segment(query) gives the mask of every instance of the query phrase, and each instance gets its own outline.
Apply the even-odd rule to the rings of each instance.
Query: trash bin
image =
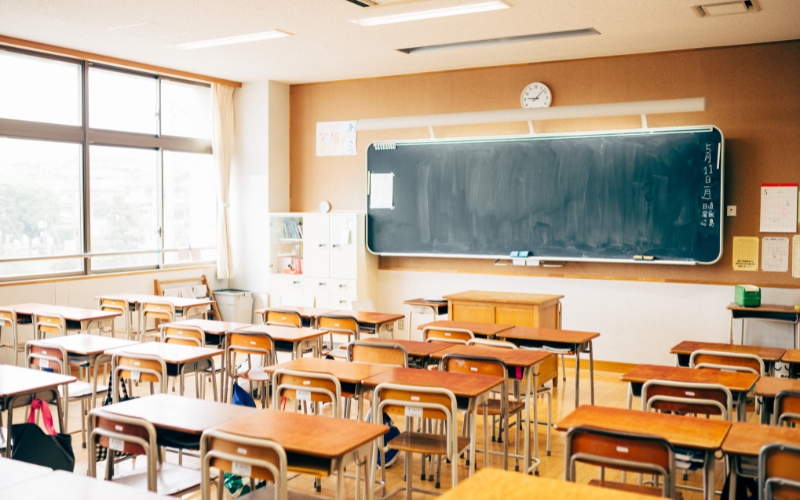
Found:
[[[245,323],[251,323],[253,311],[253,292],[235,289],[214,290],[215,299],[223,321]]]

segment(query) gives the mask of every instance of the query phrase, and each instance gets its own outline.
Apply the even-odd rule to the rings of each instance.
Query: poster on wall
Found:
[[[798,197],[798,184],[761,184],[761,205],[760,232],[774,232],[795,233],[797,229]]]
[[[338,122],[317,122],[316,127],[316,152],[317,156],[352,156],[356,155],[356,121],[340,121]]]

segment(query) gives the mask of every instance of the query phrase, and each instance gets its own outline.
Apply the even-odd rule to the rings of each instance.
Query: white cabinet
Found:
[[[271,234],[270,307],[277,307],[289,300],[297,300],[299,294],[306,301],[313,299],[314,306],[323,308],[350,309],[353,301],[364,298],[376,299],[377,257],[367,251],[365,241],[365,214],[353,213],[320,214],[316,213],[283,213],[270,215]]]

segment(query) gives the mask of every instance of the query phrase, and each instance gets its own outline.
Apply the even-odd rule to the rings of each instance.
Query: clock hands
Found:
[[[538,100],[539,96],[544,92],[544,89],[542,89],[539,94],[538,93],[536,97],[527,97],[526,100]]]

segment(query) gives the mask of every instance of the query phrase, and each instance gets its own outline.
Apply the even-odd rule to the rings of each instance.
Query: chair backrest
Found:
[[[616,432],[584,427],[573,427],[567,432],[566,445],[565,481],[576,481],[576,463],[580,462],[630,472],[661,475],[664,479],[662,497],[674,498],[675,488],[675,454],[670,443],[659,437],[624,432]]]
[[[27,367],[30,368],[51,369],[56,373],[69,375],[68,353],[62,346],[50,344],[45,341],[31,340],[26,343],[25,348],[25,356]]]
[[[298,371],[293,370],[279,369],[273,374],[273,409],[280,409],[281,398],[285,398],[308,402],[329,403],[333,406],[333,418],[341,418],[341,386],[339,380],[329,374]]]
[[[161,342],[168,343],[203,347],[205,340],[205,332],[199,327],[191,325],[167,324],[161,324]]]
[[[145,455],[147,459],[147,487],[149,491],[157,492],[157,458],[158,454],[155,427],[146,420],[114,414],[106,411],[101,408],[96,408],[89,412],[88,476],[96,478],[96,447],[99,445],[118,452],[136,455]],[[110,460],[112,455],[108,454]]]
[[[213,429],[208,429],[202,433],[200,448],[201,470],[201,499],[206,500],[211,500],[210,483],[211,485],[210,468],[214,467],[222,473],[239,475],[260,481],[270,481],[274,483],[274,500],[288,500],[287,479],[288,458],[285,451],[281,445],[272,440],[258,439],[226,433]]]
[[[504,384],[507,380],[508,368],[504,362],[498,359],[458,354],[446,354],[442,359],[441,365],[444,371],[459,373],[469,373],[501,377]]]
[[[401,367],[408,368],[408,355],[406,349],[399,344],[374,342],[354,341],[347,345],[347,360],[352,362],[369,363]]]
[[[471,331],[464,329],[446,329],[435,327],[427,327],[423,329],[422,336],[425,342],[445,342],[462,344],[466,344],[475,338],[474,335]]]
[[[764,362],[759,356],[752,354],[715,351],[711,350],[697,350],[692,353],[690,357],[690,367],[695,368],[707,368],[732,371],[741,371],[753,373],[762,376],[766,375]]]
[[[264,312],[264,324],[271,325],[295,327],[299,328],[302,327],[302,318],[299,313],[290,310],[270,309],[266,309]]]
[[[119,379],[129,379],[137,381],[158,383],[160,392],[166,392],[167,380],[168,376],[166,364],[162,358],[150,355],[125,353],[115,353],[112,357],[112,391],[114,403],[119,401]]]
[[[17,316],[15,311],[11,309],[5,308],[0,308],[0,327],[5,328],[12,328],[15,333],[16,330],[17,320]]]
[[[61,314],[41,312],[33,314],[32,318],[34,329],[34,337],[38,339],[43,339],[46,335],[50,334],[62,336],[66,334],[67,324],[65,319]]]
[[[786,390],[778,393],[774,401],[774,413],[777,425],[792,424],[796,424],[800,423],[800,392]]]
[[[357,336],[360,328],[358,322],[353,318],[349,316],[331,315],[320,315],[316,317],[316,324],[318,329],[323,329],[333,333],[348,335]]]
[[[772,443],[761,448],[758,461],[759,477],[759,499],[771,500],[775,497],[799,499],[800,495],[800,447],[786,444]]]
[[[661,380],[649,380],[642,386],[642,410],[647,411],[654,410],[707,415],[720,415],[723,420],[728,420],[732,422],[734,418],[732,393],[727,387],[716,384],[680,382]]]
[[[261,366],[271,366],[275,361],[275,345],[273,339],[267,334],[262,333],[256,334],[248,334],[232,332],[227,335],[227,344],[225,354],[225,360],[226,368],[230,377],[237,377],[237,364],[236,357],[238,353],[247,356],[249,362],[252,363],[252,356],[259,356],[261,359]],[[250,368],[254,368],[251,363]]]
[[[517,346],[511,342],[499,340],[486,339],[480,338],[474,338],[468,341],[466,345],[477,345],[481,346],[501,348],[508,349],[518,349],[518,346]]]
[[[143,301],[140,306],[141,316],[145,321],[150,318],[166,322],[174,322],[176,317],[175,307],[171,302],[161,301],[147,300],[149,301]]]
[[[99,309],[105,311],[118,311],[124,314],[129,310],[129,306],[128,302],[122,299],[115,299],[100,297],[99,300]]]

